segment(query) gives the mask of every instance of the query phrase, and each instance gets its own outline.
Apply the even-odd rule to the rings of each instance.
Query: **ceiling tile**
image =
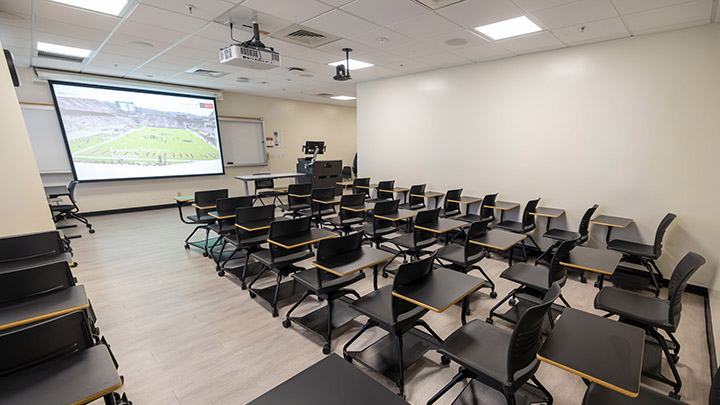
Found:
[[[188,0],[142,0],[143,3],[148,5],[186,15],[207,20],[212,20],[221,15],[230,9],[235,6],[235,4],[221,0],[204,0],[197,2],[188,2]],[[193,3],[194,7],[191,14],[185,5]]]
[[[426,8],[412,1],[406,0],[358,0],[350,4],[342,7],[341,9],[363,18],[381,25],[388,25],[428,13]]]
[[[393,63],[386,66],[387,67],[394,70],[400,71],[404,73],[413,73],[432,70],[436,69],[432,66],[418,61],[412,60],[404,60],[404,61]]]
[[[342,55],[334,53],[330,53],[322,51],[315,49],[310,49],[303,52],[293,55],[293,57],[315,63],[322,64],[326,64],[345,59],[345,55]]]
[[[553,29],[570,26],[586,22],[599,20],[619,16],[610,0],[583,0],[580,1],[542,10],[532,13],[532,16],[547,29]]]
[[[522,54],[535,52],[563,47],[565,45],[549,32],[537,32],[539,33],[530,34],[518,37],[494,42],[498,45],[510,51],[518,54]]]
[[[580,0],[513,0],[513,2],[526,11],[531,12],[548,8],[554,7],[579,1]]]
[[[677,28],[706,23],[710,21],[712,6],[712,0],[702,0],[677,5],[654,9],[624,16],[626,22],[634,34],[639,34],[659,31],[666,27],[673,27]]]
[[[417,58],[427,55],[435,53],[440,51],[439,49],[431,46],[423,42],[419,41],[416,41],[411,43],[390,49],[388,52],[410,59]]]
[[[457,55],[447,52],[443,51],[422,57],[420,60],[421,62],[437,67],[447,67],[468,64],[473,63],[467,59]]]
[[[413,42],[413,40],[408,37],[386,28],[382,28],[377,30],[372,31],[349,38],[353,41],[358,42],[377,49],[388,49]],[[383,41],[379,41],[379,39],[383,39]]]
[[[400,56],[387,52],[383,51],[376,51],[371,53],[362,55],[362,60],[366,62],[371,63],[375,65],[386,65],[403,60],[404,58]]]
[[[79,38],[102,42],[106,39],[110,32],[111,31],[93,29],[78,25],[65,23],[59,21],[42,18],[35,18],[36,30]]]
[[[468,30],[459,31],[447,34],[425,40],[424,42],[432,46],[449,51],[470,47],[477,46],[488,43],[488,41],[480,36]],[[455,40],[460,39],[467,41],[465,44],[455,45],[449,45],[444,42],[451,40]]]
[[[6,28],[18,28],[29,29],[31,26],[31,19],[30,15],[20,14],[14,14],[18,17],[17,19],[11,18],[0,18],[0,33]],[[5,10],[0,7],[0,10]]]
[[[27,39],[29,44],[31,30],[28,28],[22,28],[7,26],[0,25],[0,38],[4,38]]]
[[[180,45],[169,48],[164,54],[172,55],[182,57],[187,55],[191,55],[195,59],[210,60],[219,61],[219,51],[210,49],[206,50],[202,50],[190,48]]]
[[[630,14],[657,8],[665,7],[688,2],[688,0],[613,0],[613,2],[621,14]]]
[[[280,53],[281,59],[287,56],[291,56],[306,51],[310,48],[290,43],[280,40],[273,38],[266,38],[262,40],[266,46],[274,48],[276,52]]]
[[[451,52],[457,55],[475,62],[490,60],[506,57],[514,56],[513,53],[493,43],[487,43],[482,45],[468,48],[461,49]]]
[[[449,19],[466,28],[472,28],[513,18],[524,15],[522,10],[507,0],[468,0],[446,7],[440,9],[436,12],[442,15]]]
[[[106,52],[102,51],[97,53],[90,63],[94,65],[97,64],[104,64],[112,66],[114,64],[122,64],[131,66],[135,67],[147,61],[147,58],[140,58],[132,56],[124,55],[119,55],[113,54]]]
[[[119,23],[120,18],[103,14],[88,12],[80,9],[46,1],[36,1],[36,17],[52,19],[70,24],[80,25],[86,27],[110,31]]]
[[[146,59],[154,56],[166,49],[170,46],[170,44],[149,40],[142,38],[118,34],[114,34],[103,47],[101,51],[113,54],[141,57]],[[132,45],[130,44],[135,41],[142,41],[150,43],[155,46],[151,48],[145,48]]]
[[[282,0],[248,0],[243,6],[288,20],[299,23],[328,11],[332,9],[332,7],[314,0],[294,0],[290,1]]]
[[[47,32],[36,30],[34,38],[35,42],[44,42],[67,46],[80,48],[93,50],[97,49],[104,39],[84,39]]]
[[[350,53],[351,57],[355,58],[369,53],[376,52],[376,49],[361,43],[345,39],[341,39],[315,48],[316,49],[333,54],[344,55],[343,48],[349,48],[353,51]]]
[[[416,17],[388,26],[389,29],[396,31],[409,37],[421,40],[456,31],[461,27],[441,17],[434,13],[429,13]]]
[[[125,22],[134,22],[148,25],[159,28],[185,33],[189,33],[197,30],[207,23],[207,21],[197,18],[161,9],[143,4],[139,4],[133,11]]]
[[[30,15],[32,8],[32,1],[4,0],[0,0],[0,10],[15,14]]]
[[[334,7],[339,7],[346,4],[350,3],[355,0],[320,0],[321,2]]]
[[[128,20],[123,23],[115,33],[136,36],[141,36],[145,38],[150,38],[165,43],[175,43],[187,35],[187,33],[166,29],[151,25],[144,24]]]
[[[227,44],[231,43],[230,32],[229,26],[217,23],[211,23],[196,33],[195,35],[199,37],[212,39],[220,41],[227,42]],[[240,35],[243,31],[234,26],[233,32],[233,36],[239,39]]]
[[[122,77],[128,74],[134,68],[128,67],[109,67],[90,65],[86,65],[82,70],[83,73],[118,77]]]
[[[340,10],[334,10],[305,22],[303,25],[345,38],[364,33],[379,28],[377,25],[352,15]]]
[[[199,50],[217,52],[221,49],[229,45],[232,41],[220,41],[201,37],[194,35],[182,41],[180,44],[182,46]]]
[[[630,36],[622,20],[617,16],[612,18],[590,22],[569,27],[561,28],[552,31],[560,40],[568,44],[575,45],[587,43],[620,38]]]

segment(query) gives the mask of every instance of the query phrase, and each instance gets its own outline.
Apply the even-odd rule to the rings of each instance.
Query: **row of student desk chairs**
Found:
[[[106,404],[131,404],[127,397],[114,392],[123,385],[123,378],[117,374],[117,364],[109,346],[95,324],[96,318],[84,286],[77,283],[70,267],[74,264],[63,237],[57,230],[41,233],[0,239],[0,349],[0,404],[84,404],[102,398]]]
[[[403,368],[417,359],[403,359],[403,334],[414,344],[418,337],[443,353],[443,363],[453,360],[462,365],[462,370],[448,386],[429,402],[433,402],[453,385],[464,378],[475,378],[484,382],[502,380],[503,376],[512,380],[496,384],[512,404],[513,391],[532,379],[537,389],[547,398],[552,398],[534,377],[537,360],[534,355],[541,341],[541,335],[550,331],[558,313],[571,305],[562,297],[561,288],[568,278],[564,264],[571,250],[586,241],[589,219],[597,208],[597,204],[586,211],[578,232],[548,228],[544,235],[556,241],[546,252],[541,251],[535,266],[524,263],[512,264],[500,277],[520,284],[493,308],[486,322],[474,321],[465,325],[466,304],[462,312],[464,326],[444,342],[421,318],[428,307],[396,297],[396,292],[433,274],[433,262],[463,272],[477,267],[487,279],[461,298],[465,305],[467,296],[485,283],[492,289],[491,294],[495,296],[494,286],[477,263],[487,256],[486,248],[474,242],[487,233],[492,217],[476,219],[447,204],[462,200],[461,194],[446,196],[445,207],[409,213],[400,208],[399,200],[379,199],[371,203],[366,192],[344,195],[338,200],[331,194],[321,196],[309,188],[296,196],[304,198],[310,197],[309,206],[297,211],[287,210],[295,219],[275,218],[275,207],[271,205],[252,207],[252,198],[236,210],[233,219],[234,230],[223,237],[220,258],[227,243],[235,248],[218,268],[221,276],[228,261],[236,255],[245,259],[240,276],[243,287],[251,269],[250,258],[258,264],[249,285],[251,297],[261,296],[269,302],[274,316],[278,316],[278,303],[283,297],[302,295],[285,317],[282,326],[289,327],[294,321],[324,338],[323,352],[329,353],[333,329],[362,314],[368,317],[368,323],[344,346],[345,359],[368,363],[397,384],[402,394],[404,387]],[[672,277],[668,301],[611,288],[603,289],[596,298],[595,307],[620,316],[620,321],[642,327],[658,343],[669,362],[675,381],[661,377],[660,381],[673,385],[672,396],[678,396],[680,381],[675,365],[680,345],[672,334],[677,328],[681,296],[689,278],[705,261],[698,255],[690,252],[678,265]],[[365,353],[348,351],[348,347],[365,331],[374,325],[383,328],[396,343],[377,347],[395,347],[398,363],[394,367],[371,361]],[[520,337],[530,339],[519,345],[529,351],[517,355],[509,366],[528,373],[507,375],[505,368],[494,375],[487,375],[487,368],[477,366],[488,354],[478,357],[482,347],[496,347],[503,344],[517,345]],[[508,299],[512,303],[514,316],[504,318],[516,324],[515,331],[509,335],[497,334],[491,325],[496,309]],[[515,223],[501,219],[495,227],[523,234],[535,228],[532,216],[539,199],[530,201],[524,210],[522,220]],[[401,255],[405,261],[397,270],[392,286],[377,288],[378,265],[389,262]],[[298,318],[290,315],[310,294],[327,301],[326,308]],[[360,270],[374,266],[374,291],[363,297],[348,287],[366,276]],[[464,243],[450,243],[438,249],[431,248],[438,240],[438,229],[463,231]],[[274,287],[258,290],[253,285],[266,272],[275,272],[277,279]],[[306,269],[295,266],[297,262],[313,257],[312,244],[319,245],[314,268]],[[359,260],[372,249],[362,246],[363,239],[376,246],[374,262]],[[414,220],[409,233],[392,237],[399,229],[400,220]],[[457,214],[460,225],[440,227],[437,222]],[[478,337],[468,349],[467,339],[459,346],[454,338],[458,332],[465,339],[474,333]],[[394,254],[382,257],[381,245],[386,242],[395,246]],[[328,207],[339,201],[340,207],[336,217],[324,219],[323,206],[327,214],[336,213]],[[312,227],[312,219],[316,226],[329,225],[344,238],[330,231]],[[608,390],[603,388],[591,387],[586,398]],[[651,318],[643,313],[661,313],[667,307],[666,317]],[[536,266],[542,258],[549,258],[549,269]],[[413,328],[420,325],[431,334],[422,336]],[[661,329],[673,340],[669,346],[659,333]],[[488,339],[496,344],[473,347]],[[553,303],[558,297],[564,302],[564,308]],[[390,273],[386,264],[381,271],[384,276]],[[292,282],[281,282],[291,275]]]

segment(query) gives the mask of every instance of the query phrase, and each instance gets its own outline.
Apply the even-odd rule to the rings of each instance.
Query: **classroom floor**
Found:
[[[90,217],[96,233],[91,235],[84,230],[67,230],[67,234],[82,232],[82,238],[71,240],[78,265],[73,271],[80,283],[84,284],[98,317],[98,325],[110,344],[125,378],[124,390],[135,404],[237,404],[246,403],[323,358],[320,339],[295,325],[285,330],[280,323],[290,305],[280,308],[280,318],[272,318],[267,305],[259,299],[253,300],[236,284],[233,276],[217,277],[213,262],[196,250],[184,250],[183,241],[193,227],[180,222],[175,208],[135,213]],[[678,368],[683,380],[682,399],[693,404],[707,404],[710,376],[703,298],[692,294],[685,294],[682,319],[677,336],[683,348]],[[413,404],[423,404],[457,373],[457,364],[441,367],[439,353],[430,352],[406,371],[406,399]],[[553,395],[556,404],[579,404],[586,388],[579,377],[543,363],[536,375]],[[581,284],[573,274],[562,292],[573,307],[593,312],[593,298],[597,291],[591,283]],[[460,326],[460,307],[454,306],[442,314],[430,312],[423,318],[444,338]],[[495,254],[480,263],[495,282],[500,299],[516,285],[497,277],[507,266],[507,262]],[[472,299],[470,319],[485,319],[496,300],[489,297],[486,288]],[[335,333],[333,351],[341,355],[343,346],[366,320],[360,317]],[[375,327],[355,343],[353,348],[360,348],[380,337],[382,331]],[[362,295],[372,290],[372,274],[369,270],[368,277],[352,286]],[[436,403],[449,405],[465,384],[460,384]],[[323,305],[310,298],[294,314],[301,314]],[[379,381],[394,390],[394,385],[368,370]],[[652,382],[653,386],[666,393],[670,387]],[[274,277],[266,277],[259,286],[274,283]],[[387,285],[391,279],[380,279],[380,285]],[[501,319],[495,325],[508,326]]]

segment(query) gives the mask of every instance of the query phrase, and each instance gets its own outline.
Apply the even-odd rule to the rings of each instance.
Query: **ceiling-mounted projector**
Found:
[[[232,30],[233,24],[231,21],[230,25],[231,35],[231,39],[236,42],[224,48],[220,48],[219,57],[221,63],[225,63],[236,66],[254,69],[265,70],[274,68],[281,65],[280,55],[273,48],[265,46],[260,40],[259,27],[257,22],[253,22],[253,38],[245,42],[239,43],[232,37]]]

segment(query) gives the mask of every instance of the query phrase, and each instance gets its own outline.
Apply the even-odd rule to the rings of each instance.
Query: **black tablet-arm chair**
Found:
[[[273,243],[269,243],[269,250],[261,250],[253,253],[250,255],[262,264],[263,268],[260,272],[251,282],[248,286],[248,290],[251,298],[255,298],[259,292],[253,288],[254,283],[265,274],[264,273],[269,270],[277,275],[273,298],[269,301],[272,308],[272,316],[277,318],[278,314],[277,307],[282,279],[297,271],[305,269],[293,265],[295,263],[313,257],[312,245],[308,244],[288,249]],[[310,217],[300,217],[292,220],[279,221],[273,222],[270,226],[268,238],[270,240],[303,233],[310,230]]]
[[[433,253],[426,250],[438,241],[438,235],[437,233],[421,229],[416,226],[437,222],[440,210],[439,208],[429,210],[419,211],[415,219],[415,226],[411,232],[388,240],[388,242],[392,244],[396,247],[397,251],[391,260],[387,262],[383,268],[382,276],[387,277],[388,273],[392,273],[386,268],[399,256],[403,256],[403,263],[407,263],[408,255],[413,259],[418,259],[422,254]]]
[[[232,260],[236,258],[244,257],[245,260],[242,273],[238,277],[241,281],[241,287],[244,291],[247,288],[246,281],[249,275],[248,270],[249,261],[251,254],[260,250],[262,244],[266,243],[269,232],[269,228],[265,227],[257,227],[255,228],[250,225],[255,221],[267,220],[270,221],[275,218],[275,205],[264,205],[253,207],[240,207],[236,209],[234,223],[235,232],[230,234],[225,235],[224,244],[220,253],[221,258],[226,245],[228,244],[232,246],[233,250],[226,258],[223,262],[218,271],[218,276],[224,276],[228,263]]]
[[[208,231],[211,231],[218,235],[218,237],[209,249],[210,256],[216,263],[216,270],[219,270],[222,257],[222,248],[220,253],[216,255],[214,251],[219,243],[223,248],[226,243],[224,238],[226,235],[235,233],[235,213],[237,208],[244,207],[251,207],[254,202],[254,196],[239,196],[241,197],[222,198],[218,199],[216,205],[216,209],[217,215],[222,219],[217,219],[215,222],[208,225]]]
[[[352,361],[352,357],[348,353],[348,347],[371,327],[380,327],[396,338],[394,351],[397,358],[395,382],[399,389],[400,395],[404,397],[403,335],[417,326],[423,327],[438,343],[442,343],[442,339],[437,334],[426,322],[421,319],[429,310],[404,300],[392,296],[393,291],[405,285],[410,284],[428,275],[432,270],[434,255],[431,255],[424,259],[402,265],[397,269],[397,273],[392,285],[386,286],[368,293],[349,306],[369,318],[360,330],[343,346],[343,353],[346,360]],[[443,363],[448,364],[447,360],[443,358]]]
[[[414,185],[410,187],[408,202],[400,205],[399,208],[405,209],[416,210],[420,210],[426,208],[425,199],[424,197],[419,197],[414,195],[423,195],[425,192],[426,186],[424,183],[419,185]]]
[[[123,378],[117,374],[117,363],[104,338],[96,339],[93,335],[85,312],[78,311],[0,332],[0,382],[0,403],[25,404],[67,403],[84,404],[103,398],[105,403],[111,405],[130,404],[126,396],[114,392],[123,385]]]
[[[558,228],[552,228],[546,231],[542,236],[546,238],[552,239],[554,242],[548,249],[536,258],[535,264],[537,265],[539,261],[545,257],[550,256],[554,250],[564,241],[571,240],[576,240],[576,244],[579,246],[585,244],[589,238],[589,224],[591,219],[599,205],[595,204],[586,211],[581,219],[578,230],[577,232],[567,230]],[[572,270],[576,270],[580,272],[582,284],[586,282],[583,270],[573,268]]]
[[[323,220],[321,219],[325,216],[336,214],[336,212],[334,204],[325,204],[316,202],[315,200],[319,200],[330,201],[335,199],[335,189],[332,187],[328,187],[324,188],[312,188],[311,195],[310,208],[303,209],[299,211],[300,215],[311,217],[314,222],[316,222],[315,226],[322,227]]]
[[[394,195],[393,191],[395,182],[393,179],[388,181],[379,181],[377,188],[377,198],[367,200],[368,203],[374,203],[385,200],[389,200],[393,199]]]
[[[660,287],[663,276],[655,262],[661,255],[662,251],[662,242],[665,232],[677,215],[668,213],[661,221],[656,231],[654,242],[652,246],[630,241],[618,239],[614,239],[609,242],[607,246],[608,249],[618,251],[624,255],[624,260],[639,263],[645,267],[648,271],[655,288],[655,297],[659,296]],[[610,280],[622,284],[619,277],[610,277]]]
[[[541,251],[540,247],[529,233],[533,231],[536,227],[535,218],[532,214],[536,212],[536,208],[540,200],[540,198],[534,200],[530,200],[526,205],[522,215],[521,221],[504,220],[494,226],[498,228],[520,234],[527,234],[528,238],[533,244],[539,253]],[[526,261],[527,259],[527,255],[524,242],[521,245],[523,249],[523,254]]]
[[[456,216],[461,214],[460,204],[456,202],[452,202],[449,200],[459,201],[461,197],[463,189],[455,189],[451,190],[448,190],[445,195],[442,211],[439,213],[440,217],[449,217]]]
[[[344,180],[351,180],[353,176],[352,174],[352,170],[351,166],[344,166],[341,173]]]
[[[540,298],[546,294],[551,285],[556,284],[563,288],[567,280],[567,268],[560,263],[566,259],[569,253],[576,245],[576,240],[571,240],[560,243],[553,256],[549,268],[539,267],[522,262],[514,264],[501,273],[500,277],[521,285],[514,289],[491,309],[487,322],[492,323],[493,315],[509,321],[513,321],[502,316],[495,312],[505,301],[510,300],[510,305],[517,305],[517,298],[527,299]],[[571,307],[560,291],[559,297],[566,307]],[[549,324],[553,325],[553,316],[551,312],[548,312]]]
[[[355,211],[342,208],[344,207],[363,206],[365,199],[365,194],[361,193],[349,194],[343,195],[341,198],[340,207],[337,216],[331,217],[328,219],[330,224],[334,229],[334,231],[339,231],[346,234],[352,231],[354,226],[358,226],[363,223],[365,214],[364,211]]]
[[[338,276],[316,267],[311,269],[295,273],[292,277],[307,290],[293,307],[287,312],[286,317],[282,324],[285,328],[289,327],[292,312],[310,295],[314,295],[326,302],[327,314],[327,326],[324,344],[322,350],[325,355],[331,352],[333,322],[333,313],[334,301],[348,295],[352,295],[359,299],[360,295],[354,290],[345,288],[365,277],[365,273],[361,271],[345,276]],[[336,256],[346,255],[361,251],[362,233],[353,233],[348,235],[329,239],[321,240],[318,245],[316,260],[320,263],[330,260]]]
[[[76,264],[57,230],[49,231],[32,234],[0,238],[0,272],[10,271],[31,268],[57,261],[64,261],[74,268]]]
[[[669,396],[679,398],[679,394],[682,384],[676,365],[679,359],[680,344],[673,335],[679,324],[682,307],[682,296],[690,278],[706,262],[702,256],[693,252],[689,252],[682,258],[673,271],[668,288],[668,299],[660,299],[613,287],[605,287],[596,295],[594,304],[596,309],[608,312],[606,316],[619,315],[620,321],[640,327],[659,344],[667,359],[675,381],[669,379],[661,375],[659,376],[648,373],[644,375],[674,387]],[[660,333],[660,329],[664,331],[672,341],[671,346]]]
[[[300,184],[291,184],[288,188],[288,204],[282,205],[278,208],[285,212],[284,216],[290,215],[295,218],[301,215],[299,211],[311,209],[311,193],[312,185],[309,183],[302,183]]]
[[[365,188],[370,185],[370,178],[355,178],[353,181],[352,190],[352,194],[359,194],[359,193],[363,194],[365,198],[370,198],[370,192],[369,188]]]
[[[78,212],[80,211],[75,199],[75,191],[78,181],[72,180],[68,186],[70,204],[55,204],[51,206],[54,218],[54,222],[59,222],[59,221],[71,218],[75,219],[86,225],[89,230],[89,233],[94,233],[95,231],[87,219],[81,214]]]
[[[287,195],[289,189],[285,188],[276,188],[274,184],[274,180],[270,178],[271,179],[262,179],[254,180],[255,192],[254,198],[260,201],[262,205],[266,205],[262,198],[269,197],[273,198],[272,202],[274,205],[276,200],[279,206],[282,202],[279,196]],[[270,174],[272,173],[256,173],[253,175],[259,175]]]
[[[387,240],[386,236],[397,231],[398,229],[398,221],[392,221],[380,218],[379,216],[394,214],[398,212],[399,200],[385,200],[376,203],[373,210],[374,214],[371,221],[362,227],[362,232],[371,245],[374,243],[376,248],[380,248],[380,245]]]
[[[488,256],[485,247],[470,242],[471,240],[479,238],[486,233],[490,219],[486,219],[471,224],[466,232],[465,239],[463,245],[451,244],[442,247],[438,250],[436,256],[438,261],[444,267],[461,271],[466,274],[473,269],[479,270],[487,282],[482,287],[491,288],[490,298],[496,298],[495,284],[483,269],[477,264],[484,258]]]
[[[495,206],[498,193],[490,194],[485,195],[483,199],[482,204],[480,211],[480,215],[482,219],[490,219],[490,226],[495,220],[495,208],[490,208]]]
[[[202,229],[206,231],[205,244],[203,250],[203,256],[207,257],[209,255],[208,250],[209,224],[214,223],[216,219],[207,214],[216,209],[217,200],[223,198],[228,198],[228,189],[219,189],[218,190],[196,191],[194,197],[195,202],[191,205],[197,210],[195,215],[187,216],[189,223],[197,226],[195,228],[185,240],[185,249],[189,249],[190,245],[189,241],[196,232]]]
[[[427,402],[428,405],[433,404],[456,384],[465,379],[471,378],[502,392],[508,404],[516,405],[515,394],[529,379],[546,396],[548,405],[553,403],[553,397],[537,379],[535,375],[540,363],[536,356],[542,342],[541,337],[545,317],[554,301],[560,296],[560,286],[554,282],[547,290],[539,304],[530,307],[522,313],[513,331],[509,332],[477,319],[465,324],[448,337],[442,345],[438,352],[460,365],[459,373],[444,387]]]

